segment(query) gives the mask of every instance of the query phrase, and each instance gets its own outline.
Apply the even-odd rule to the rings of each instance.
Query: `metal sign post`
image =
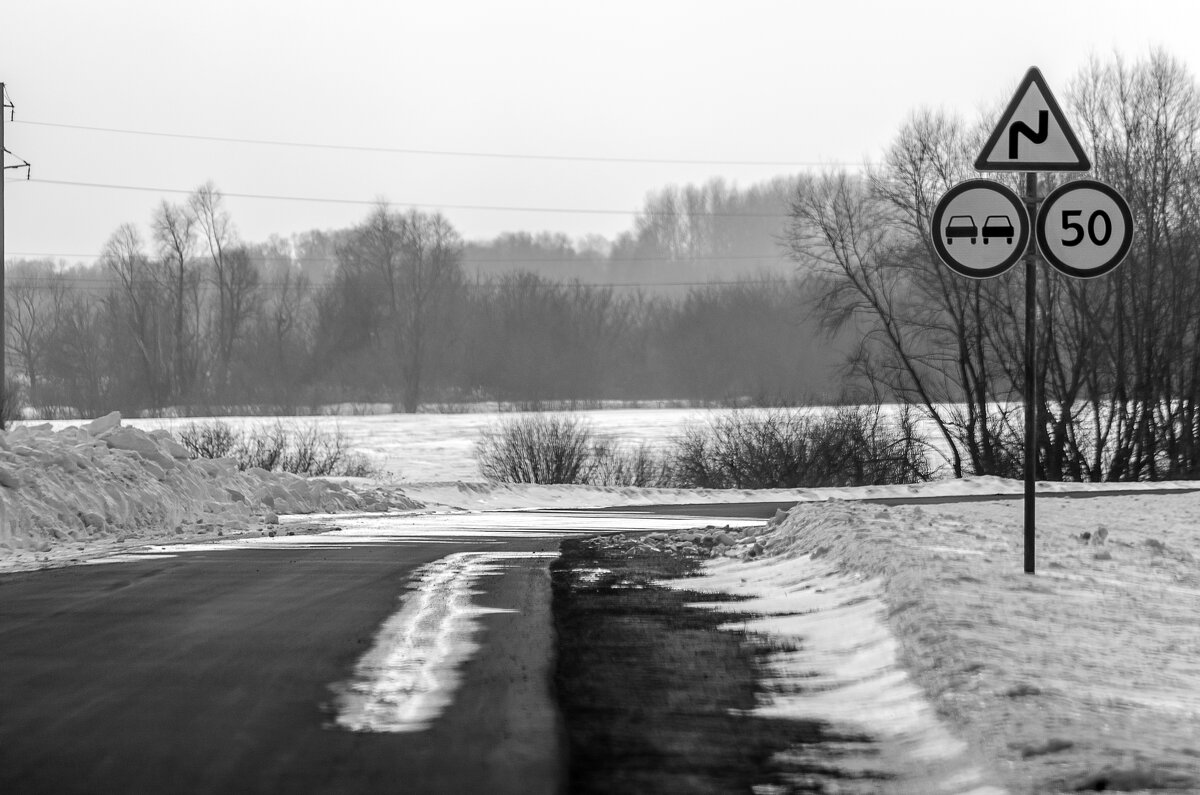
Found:
[[[1037,416],[1038,398],[1036,386],[1036,303],[1037,249],[1032,239],[1025,254],[1025,308],[1024,385],[1025,458],[1024,463],[1024,572],[1030,574],[1035,573],[1036,478],[1037,428]],[[1025,174],[1026,188],[1025,200],[1029,218],[1037,218],[1037,173],[1032,171]]]

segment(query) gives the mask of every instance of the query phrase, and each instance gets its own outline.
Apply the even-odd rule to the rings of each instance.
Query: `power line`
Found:
[[[302,142],[225,136],[215,136],[157,131],[139,130],[29,120],[25,119],[21,124],[105,133],[252,145],[427,156],[533,160],[537,161],[677,165],[793,167],[868,165],[869,161],[779,161],[628,157],[580,155],[552,155],[390,147]]]
[[[221,195],[226,198],[320,203],[366,206],[374,206],[380,203],[376,200],[352,199],[324,197],[312,197],[243,193],[220,191]],[[52,185],[101,189],[134,191],[183,195],[192,194],[194,190],[171,188],[125,185],[110,183],[96,183],[62,180],[49,180],[40,178],[31,182]],[[436,206],[449,209],[472,210],[609,214],[635,214],[636,211],[626,210],[486,206],[488,205],[457,205],[441,204]],[[430,203],[386,201],[387,206],[400,206],[413,208],[430,207]]]
[[[686,281],[664,282],[554,282],[554,286],[570,290],[579,289],[599,289],[640,288],[649,289],[675,287],[704,288],[759,287],[764,283],[756,278],[743,281]],[[11,286],[42,290],[53,290],[56,286],[49,277],[28,277],[10,276],[7,283]],[[300,285],[294,282],[259,282],[254,289],[309,291],[325,289],[330,284],[316,284]],[[84,284],[103,286],[121,284],[117,277],[85,276],[65,276],[60,283],[65,286]],[[499,289],[503,284],[498,281],[466,282],[463,286],[469,290],[479,292]],[[156,285],[161,286],[161,282],[150,279],[136,279],[131,282],[133,286]],[[201,287],[210,291],[216,289],[215,285],[207,284]],[[774,281],[786,281],[781,275]]]
[[[632,215],[677,216],[685,213],[591,208],[570,208],[481,205],[386,201],[385,205],[415,208],[435,207],[440,209],[523,212],[583,214]],[[243,193],[220,191],[222,197],[231,198],[375,206],[379,204],[379,200],[372,200]],[[62,186],[177,194],[191,194],[195,190],[74,181],[46,179],[40,178],[29,182]],[[755,217],[766,218],[789,217],[780,213],[737,213],[705,212],[696,214],[711,217]]]
[[[583,266],[634,263],[686,264],[696,262],[752,261],[773,262],[787,259],[787,255],[782,253],[777,255],[708,255],[674,258],[659,256],[620,257],[614,259],[608,256],[592,259],[584,255],[573,258],[536,258],[463,256],[462,265],[467,266],[476,264],[547,265],[578,265]],[[94,253],[8,252],[9,257],[60,259],[100,259],[104,255]],[[337,257],[293,257],[254,253],[253,256],[299,264],[314,263],[337,263]]]
[[[430,202],[411,202],[385,201],[386,206],[408,207],[413,209],[430,208],[456,210],[615,215],[673,217],[683,215],[698,215],[708,217],[751,218],[783,218],[790,217],[785,213],[757,213],[708,211],[699,213],[661,212],[654,211],[589,208],[570,208],[453,204]],[[37,184],[98,189],[119,190],[186,195],[195,191],[186,189],[125,185],[112,183],[98,183],[38,178],[23,181]],[[377,206],[380,202],[375,200],[275,195],[219,191],[223,197],[258,200],[302,202],[365,206]]]

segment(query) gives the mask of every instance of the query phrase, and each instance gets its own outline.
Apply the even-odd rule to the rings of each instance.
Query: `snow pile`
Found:
[[[1200,570],[1194,554],[1200,547],[1200,494],[1038,500],[1038,574],[1022,572],[1022,503],[984,502],[957,505],[888,507],[845,502],[799,504],[754,540],[764,551],[729,549],[736,558],[707,564],[713,584],[756,595],[767,633],[796,637],[800,644],[828,650],[831,638],[871,639],[871,616],[884,622],[898,642],[897,659],[927,695],[941,720],[985,757],[1014,793],[1095,790],[1200,790]],[[813,668],[815,685],[793,669],[800,691],[821,689],[829,675],[842,682],[832,701],[844,705],[844,686],[873,688],[888,674],[886,638],[851,645]],[[773,700],[776,709],[804,711],[813,705],[785,694]],[[863,729],[887,728],[890,722],[879,715],[865,717]],[[853,597],[818,606],[823,590]],[[892,704],[902,720],[912,706]],[[796,627],[779,617],[800,614]],[[787,668],[787,653],[774,659]]]
[[[614,533],[601,539],[606,550],[619,552],[628,556],[649,553],[667,553],[680,556],[697,557],[711,557],[722,555],[733,557],[752,557],[762,553],[763,549],[757,542],[757,533],[761,527],[761,522],[754,520],[734,520],[719,527],[711,524],[700,527],[695,526],[697,520],[693,518],[683,530],[674,531],[664,530],[627,536],[625,532]],[[633,531],[637,528],[621,528]],[[690,589],[692,581],[686,583]]]
[[[0,434],[0,570],[34,568],[107,549],[130,540],[146,541],[244,533],[278,523],[278,514],[414,508],[419,505],[395,490],[383,491],[356,482],[351,488],[335,482],[255,469],[240,472],[232,459],[191,459],[187,450],[165,430],[144,431],[122,425],[119,414],[114,413],[79,427],[21,426]]]

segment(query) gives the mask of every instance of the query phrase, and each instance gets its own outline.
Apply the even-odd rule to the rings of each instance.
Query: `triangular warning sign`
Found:
[[[983,171],[1090,171],[1091,164],[1067,122],[1065,117],[1038,68],[1032,67],[1025,76],[997,126],[975,162],[975,169]]]

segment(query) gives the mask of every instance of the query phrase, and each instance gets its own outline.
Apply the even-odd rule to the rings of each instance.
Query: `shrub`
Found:
[[[227,423],[216,421],[203,424],[191,423],[179,433],[179,439],[194,457],[203,458],[218,458],[231,457],[239,441],[239,437]]]
[[[475,449],[475,457],[485,478],[501,482],[614,486],[709,488],[786,488],[906,483],[931,479],[926,444],[918,437],[907,414],[892,422],[881,417],[878,407],[846,407],[830,413],[798,410],[738,411],[687,429],[670,450],[660,453],[645,445],[632,449],[595,436],[589,425],[569,415],[529,415],[501,422],[485,430]]]
[[[365,477],[379,473],[363,455],[352,452],[348,447],[344,434],[339,429],[332,434],[321,432],[314,423],[306,429],[297,429],[289,445],[285,445],[280,467],[285,471],[320,476],[331,475]]]
[[[884,422],[877,407],[845,407],[828,414],[797,410],[739,411],[713,419],[707,426],[690,426],[676,443],[674,454],[674,479],[679,486],[707,488],[781,488],[877,485],[930,479],[925,444],[919,439],[906,415],[894,423]]]
[[[341,430],[330,433],[320,430],[315,423],[306,428],[290,428],[280,421],[270,425],[261,425],[248,432],[238,432],[220,420],[203,424],[191,423],[180,432],[180,441],[194,456],[205,458],[234,457],[239,469],[260,468],[270,471],[284,471],[301,475],[367,477],[379,473],[365,456],[351,451]]]
[[[591,427],[572,416],[532,414],[503,421],[484,430],[474,449],[474,455],[483,475],[490,480],[521,483],[562,484],[585,483],[591,467],[594,442]]]
[[[269,471],[294,471],[283,466],[289,441],[289,432],[279,421],[272,426],[260,426],[240,437],[232,452],[232,457],[236,458],[240,469],[259,468]]]
[[[670,458],[643,444],[633,450],[602,442],[594,445],[592,465],[587,482],[593,485],[611,486],[664,487],[674,484],[674,468]]]
[[[614,444],[611,440],[596,437],[589,425],[569,415],[533,414],[499,422],[485,430],[475,448],[475,457],[483,475],[490,480],[504,482],[550,484],[584,484],[606,486],[635,486],[644,487],[669,485],[672,478],[670,461],[646,445],[631,449]]]

